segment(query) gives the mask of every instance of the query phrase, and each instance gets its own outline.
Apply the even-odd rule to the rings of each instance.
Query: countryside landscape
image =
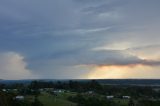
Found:
[[[1,88],[0,95],[0,105],[3,106],[159,106],[160,104],[160,86],[159,84],[160,80],[126,80],[92,80],[86,80],[81,80],[32,80],[14,81],[14,83],[9,81],[1,81],[0,90]]]
[[[160,106],[160,0],[0,0],[0,106]]]

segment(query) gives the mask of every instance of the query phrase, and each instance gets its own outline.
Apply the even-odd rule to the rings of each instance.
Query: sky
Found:
[[[0,0],[0,79],[129,79],[139,78],[142,79],[160,79],[160,29],[160,0]]]

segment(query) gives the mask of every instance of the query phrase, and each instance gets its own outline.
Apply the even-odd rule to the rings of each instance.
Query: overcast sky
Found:
[[[54,79],[84,78],[92,79],[93,78],[99,79],[104,78],[110,79],[111,78],[160,78],[160,4],[160,0],[0,0],[0,79],[33,79],[37,78]]]

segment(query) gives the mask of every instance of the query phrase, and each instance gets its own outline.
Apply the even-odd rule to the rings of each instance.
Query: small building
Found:
[[[13,89],[13,91],[18,91],[18,89]]]
[[[128,96],[122,96],[123,99],[130,99],[132,97]]]
[[[66,91],[64,90],[59,89],[51,91],[51,94],[56,96],[61,93],[64,93]]]
[[[53,91],[55,93],[64,93],[65,91],[66,90],[58,89]]]
[[[115,97],[111,95],[110,96],[106,96],[107,99],[113,99]]]
[[[91,91],[88,91],[88,94],[93,94],[95,92]]]
[[[154,88],[153,90],[157,92],[159,92],[160,90],[160,88]]]
[[[4,92],[8,91],[6,89],[2,89],[3,93]]]
[[[8,91],[6,89],[2,89],[3,93],[4,92]]]
[[[41,88],[41,89],[38,90],[41,92],[43,92],[45,90]]]
[[[18,100],[24,100],[24,96],[16,96],[15,99]]]

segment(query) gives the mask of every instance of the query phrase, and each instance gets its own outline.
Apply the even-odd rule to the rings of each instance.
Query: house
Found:
[[[132,97],[128,96],[122,96],[123,99],[130,99]]]
[[[56,96],[61,93],[64,93],[66,91],[64,90],[59,89],[51,91],[52,94]]]
[[[18,91],[18,89],[13,89],[14,91]]]
[[[64,93],[65,91],[66,90],[58,89],[53,91],[55,93]]]
[[[160,88],[154,88],[153,90],[157,92],[159,92],[160,90]]]
[[[86,92],[89,94],[93,94],[95,92],[91,91]]]
[[[115,97],[111,95],[110,96],[106,96],[107,99],[113,99]]]
[[[66,91],[62,89],[56,89],[49,92],[51,93],[51,94],[55,96],[57,96],[61,93],[64,93]]]
[[[15,99],[18,100],[24,100],[24,96],[16,96]]]
[[[6,89],[2,89],[3,93],[4,92],[8,91]]]
[[[43,89],[39,89],[40,92],[43,92],[45,90]]]

